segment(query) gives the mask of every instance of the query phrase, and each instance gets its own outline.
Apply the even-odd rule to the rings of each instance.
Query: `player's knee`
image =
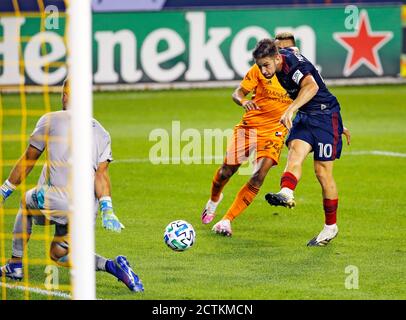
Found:
[[[319,181],[324,179],[326,175],[325,174],[325,170],[323,168],[317,167],[315,169],[315,174],[317,178]]]
[[[68,253],[68,249],[62,246],[58,243],[56,242],[52,242],[50,249],[50,257],[53,261],[57,262],[61,259],[59,258],[66,256]]]
[[[60,255],[63,254],[59,251],[53,251],[51,248],[50,252],[50,256],[51,260],[55,262],[58,265],[64,267],[69,267],[71,266],[69,260],[68,252],[67,251],[65,255]]]
[[[56,252],[51,248],[50,253],[51,254],[49,254],[52,261],[57,262],[60,257],[58,257]]]
[[[306,157],[307,153],[301,149],[301,148],[294,144],[292,145],[290,145],[288,156],[288,165],[294,167],[301,167],[303,162]]]
[[[315,170],[315,174],[317,178],[322,185],[327,185],[331,183],[334,183],[334,180],[332,175],[329,171],[322,167],[316,167]]]
[[[294,152],[290,152],[288,158],[288,166],[293,167],[301,167],[303,160],[303,158],[298,154]]]

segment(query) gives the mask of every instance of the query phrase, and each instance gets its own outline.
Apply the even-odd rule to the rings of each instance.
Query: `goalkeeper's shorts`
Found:
[[[26,192],[25,203],[25,207],[27,211],[27,214],[32,216],[34,224],[42,226],[50,225],[54,225],[55,227],[54,237],[53,241],[62,247],[68,249],[69,245],[68,244],[68,237],[69,239],[68,230],[68,224],[61,224],[47,218],[43,211],[39,207],[38,201],[36,193],[36,189],[34,188]]]

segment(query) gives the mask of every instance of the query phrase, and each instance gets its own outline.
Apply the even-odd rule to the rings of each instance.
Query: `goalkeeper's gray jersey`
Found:
[[[71,117],[70,111],[59,111],[46,114],[40,118],[33,132],[30,137],[29,144],[41,151],[46,151],[45,163],[36,188],[36,194],[39,209],[51,220],[57,223],[64,224],[68,222],[66,215],[70,207],[71,201],[71,183],[70,165],[71,147],[70,135],[71,125],[70,121]],[[111,141],[109,133],[101,126],[99,122],[93,119],[93,148],[92,165],[95,173],[99,164],[106,161],[112,161]],[[97,200],[95,195],[95,213],[97,213]]]

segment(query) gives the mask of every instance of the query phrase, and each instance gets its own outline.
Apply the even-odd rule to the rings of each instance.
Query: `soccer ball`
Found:
[[[168,224],[165,229],[164,236],[164,240],[168,247],[176,251],[185,251],[193,245],[195,241],[196,234],[192,225],[187,222],[183,220],[177,220]]]

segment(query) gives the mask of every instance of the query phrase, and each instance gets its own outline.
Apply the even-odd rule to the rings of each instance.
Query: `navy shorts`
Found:
[[[310,144],[314,153],[314,160],[323,161],[331,161],[340,158],[342,147],[342,140],[343,126],[341,116],[339,111],[331,112],[326,112],[322,114],[312,114],[304,113],[299,111],[294,119],[293,124],[286,142],[287,146],[290,141],[297,139],[302,140]]]

